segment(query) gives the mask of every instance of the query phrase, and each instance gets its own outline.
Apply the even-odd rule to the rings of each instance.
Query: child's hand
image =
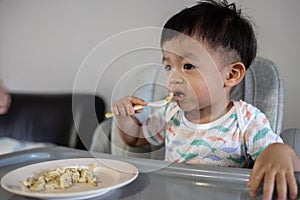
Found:
[[[112,113],[113,111],[115,121],[117,125],[117,129],[120,134],[120,135],[124,142],[128,145],[137,147],[138,146],[143,146],[143,145],[148,143],[146,139],[144,137],[140,137],[140,132],[141,130],[140,123],[137,118],[134,117],[135,113],[139,113],[143,111],[143,109],[135,111],[133,107],[133,105],[134,105],[138,104],[144,106],[148,104],[143,100],[136,97],[130,96],[129,97],[125,97],[116,102],[112,105]]]
[[[294,173],[297,163],[299,164],[299,160],[292,148],[285,144],[277,143],[268,146],[264,151],[257,159],[251,172],[248,185],[250,189],[250,196],[256,196],[259,188],[263,180],[263,199],[272,199],[274,188],[276,185],[277,195],[277,199],[287,199],[288,195],[292,200],[297,198],[298,189]],[[289,189],[289,194],[287,193]]]
[[[143,111],[142,109],[140,110],[135,111],[133,107],[134,105],[138,104],[144,106],[148,104],[143,100],[139,98],[132,96],[127,96],[129,97],[125,97],[119,100],[112,105],[112,111],[115,116],[120,116],[124,117],[128,116],[132,116],[136,113],[142,112]]]

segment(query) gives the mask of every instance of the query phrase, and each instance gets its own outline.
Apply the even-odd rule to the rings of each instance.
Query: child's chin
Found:
[[[178,104],[178,105],[183,111],[187,112],[185,111],[191,111],[192,109],[191,104],[186,103],[181,101],[180,101],[176,103]]]

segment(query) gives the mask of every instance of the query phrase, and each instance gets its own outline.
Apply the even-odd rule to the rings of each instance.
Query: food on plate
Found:
[[[58,168],[48,171],[44,172],[41,176],[37,177],[30,177],[26,180],[22,181],[22,184],[26,187],[31,191],[42,191],[48,189],[64,189],[78,183],[87,184],[93,186],[97,186],[97,179],[94,175],[94,171],[95,167],[93,164],[90,168],[73,167],[65,168]]]

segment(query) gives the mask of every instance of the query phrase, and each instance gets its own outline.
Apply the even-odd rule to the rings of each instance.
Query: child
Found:
[[[117,129],[126,144],[137,147],[150,143],[157,145],[164,143],[166,148],[165,157],[168,161],[222,166],[245,167],[249,161],[256,160],[249,179],[250,195],[255,196],[261,182],[264,180],[263,199],[271,199],[275,182],[279,198],[286,198],[288,186],[291,198],[296,198],[297,192],[297,186],[294,175],[294,171],[298,171],[300,162],[293,150],[282,142],[281,138],[271,130],[270,125],[264,114],[253,106],[243,101],[230,101],[229,96],[231,89],[239,83],[243,78],[247,69],[256,55],[256,39],[250,22],[237,11],[234,4],[229,4],[225,1],[217,2],[211,0],[200,2],[195,6],[183,10],[168,20],[162,33],[161,44],[167,80],[167,88],[174,93],[174,102],[165,107],[154,112],[148,120],[142,124],[135,117],[135,112],[142,112],[142,110],[134,111],[133,104],[148,105],[145,101],[136,97],[125,97],[113,104],[112,108],[118,128]]]

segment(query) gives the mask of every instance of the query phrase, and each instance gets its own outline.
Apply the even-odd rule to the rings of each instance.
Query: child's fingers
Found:
[[[126,107],[124,103],[124,100],[120,101],[119,101],[113,104],[112,109],[112,113],[113,111],[114,115],[119,116],[127,116],[127,112]]]
[[[124,106],[126,110],[127,114],[131,116],[135,114],[135,112],[132,104],[129,100],[128,102],[126,102],[125,101]]]
[[[112,112],[117,116],[119,115],[124,117],[129,116],[133,116],[136,112],[133,107],[134,105],[139,104],[143,106],[148,104],[143,100],[139,98],[132,96],[128,96],[130,97],[125,97],[120,100],[116,102],[112,105]],[[139,111],[137,112],[143,112],[141,111],[143,110]]]
[[[140,109],[135,111],[135,113],[141,113],[145,110],[142,108]]]
[[[119,107],[117,103],[114,103],[112,106],[112,112],[113,112],[115,116],[121,115],[121,113],[119,111]]]
[[[120,115],[124,117],[128,115],[127,112],[127,105],[126,107],[127,104],[123,102],[122,101],[119,105],[118,103],[118,108]]]
[[[111,106],[112,108],[112,113],[116,116],[120,115],[117,104],[116,103]]]
[[[263,188],[263,199],[266,200],[272,199],[272,197],[274,190],[275,176],[275,172],[273,170],[266,172],[263,180],[264,181]]]
[[[144,110],[142,109],[136,110],[135,111],[133,106],[136,105],[140,105],[144,106],[148,104],[142,99],[132,96],[131,95],[128,99],[129,101],[127,103],[126,108],[128,115],[132,116],[136,113],[140,113]]]
[[[298,186],[296,181],[295,176],[293,172],[293,171],[289,173],[287,173],[286,178],[287,183],[288,185],[289,191],[289,195],[291,199],[295,199],[297,198],[298,190]]]
[[[277,194],[278,199],[287,199],[287,185],[286,178],[284,173],[278,173],[275,178],[276,182],[276,186]]]
[[[259,170],[259,166],[258,168],[257,165],[254,165],[253,169],[251,171],[249,179],[248,186],[250,189],[250,195],[252,196],[256,196],[259,188],[263,180],[264,175],[264,171],[263,170]]]
[[[147,105],[147,102],[146,102],[142,99],[132,96],[130,96],[129,99],[129,101],[131,101],[133,105],[139,104],[143,106]]]

